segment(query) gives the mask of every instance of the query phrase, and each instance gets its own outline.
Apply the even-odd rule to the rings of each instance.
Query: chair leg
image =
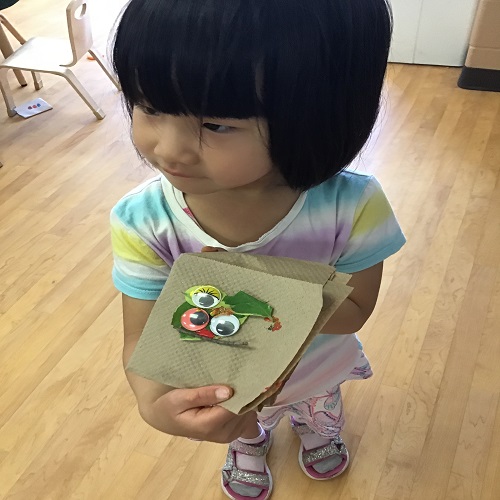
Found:
[[[16,106],[13,98],[8,80],[7,75],[9,68],[0,68],[0,90],[3,96],[6,105],[7,111],[8,116],[12,117],[16,115],[15,108]]]
[[[81,84],[72,71],[66,68],[63,73],[58,73],[66,79],[93,112],[97,119],[102,120],[105,116],[105,114],[101,108],[97,104],[86,90]]]
[[[5,58],[6,58],[13,54],[13,49],[2,27],[0,25],[0,50]],[[21,71],[16,69],[14,72],[21,86],[27,86],[27,82],[23,75]],[[3,24],[3,19],[0,19],[1,23],[0,24]]]
[[[0,15],[0,22],[6,26],[6,27],[18,41],[22,44],[26,43],[26,40],[22,36],[13,26],[7,19],[6,17],[1,14]]]
[[[43,86],[43,82],[41,78],[40,73],[35,72],[31,72],[34,83],[35,88],[36,90],[40,90]]]
[[[119,91],[121,91],[121,87],[115,76],[113,72],[110,68],[103,55],[93,47],[87,51],[91,54],[98,63],[102,69],[113,83]]]
[[[28,84],[23,74],[20,70],[17,69],[13,70],[13,71],[19,83],[22,87],[26,87]]]
[[[0,14],[0,23],[6,26],[6,27],[19,42],[22,45],[26,43],[26,40],[2,14]],[[39,73],[31,72],[33,77],[34,85],[36,90],[39,90],[44,86]],[[21,72],[21,76],[25,82],[24,78]],[[14,70],[19,72],[19,70]]]

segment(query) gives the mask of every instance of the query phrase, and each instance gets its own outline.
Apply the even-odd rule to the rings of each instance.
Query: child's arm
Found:
[[[322,333],[329,334],[350,334],[359,331],[370,316],[374,309],[378,297],[382,275],[383,265],[383,261],[381,263],[359,272],[353,273],[348,285],[354,288],[349,296],[333,315],[322,329]]]
[[[212,386],[190,389],[176,389],[144,378],[127,370],[126,375],[130,385],[137,399],[139,411],[142,417],[148,424],[161,431],[173,435],[182,436],[214,442],[228,443],[245,433],[247,428],[252,428],[255,424],[256,417],[254,412],[250,412],[242,416],[238,416],[217,405],[219,403],[230,398],[233,390],[224,386]],[[124,344],[123,353],[123,363],[126,368],[155,302],[136,299],[123,295]],[[225,397],[218,397],[216,393],[217,389],[229,389]]]

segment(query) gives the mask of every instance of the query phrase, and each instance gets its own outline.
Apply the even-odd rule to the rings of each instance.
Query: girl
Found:
[[[385,0],[131,0],[123,13],[115,39],[113,58],[132,123],[133,141],[141,157],[160,174],[125,196],[113,209],[111,217],[115,263],[112,278],[123,295],[124,341],[123,359],[126,365],[173,264],[181,253],[215,249],[297,258],[332,264],[339,271],[352,274],[353,292],[316,338],[272,407],[237,417],[216,404],[231,397],[231,387],[218,386],[193,389],[175,389],[126,373],[144,420],[158,430],[174,435],[230,444],[222,475],[222,489],[231,499],[268,499],[273,481],[265,458],[271,444],[271,432],[283,415],[291,415],[291,425],[301,439],[298,461],[305,475],[320,480],[336,477],[346,469],[350,457],[340,435],[344,423],[339,385],[345,380],[369,377],[373,373],[356,336],[376,305],[384,259],[399,250],[405,240],[381,187],[373,177],[344,170],[365,145],[376,119],[390,45],[391,15]]]

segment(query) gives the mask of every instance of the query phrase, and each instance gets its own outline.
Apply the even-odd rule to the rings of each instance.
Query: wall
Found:
[[[465,60],[472,26],[477,6],[479,0],[391,0],[394,16],[394,34],[390,60],[396,62],[452,66],[462,66]]]

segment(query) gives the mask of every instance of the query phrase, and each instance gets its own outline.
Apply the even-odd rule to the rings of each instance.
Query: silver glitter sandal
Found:
[[[349,464],[349,454],[347,449],[340,436],[335,436],[329,444],[308,450],[305,450],[303,444],[300,445],[298,457],[299,464],[304,473],[309,477],[316,480],[327,480],[338,476],[345,471]],[[313,466],[332,456],[340,456],[341,462],[333,469],[324,473],[316,471]],[[293,431],[300,436],[304,434],[315,434],[315,432],[306,425],[295,421],[293,417],[290,419]]]
[[[273,484],[271,473],[264,458],[265,472],[246,471],[236,467],[236,452],[252,456],[261,456],[265,457],[270,448],[272,441],[271,433],[267,431],[263,442],[255,445],[243,443],[237,440],[230,443],[225,464],[222,470],[221,486],[225,494],[233,500],[267,500],[271,495]],[[243,496],[232,489],[230,485],[234,481],[249,486],[261,489],[261,493],[256,497]]]

